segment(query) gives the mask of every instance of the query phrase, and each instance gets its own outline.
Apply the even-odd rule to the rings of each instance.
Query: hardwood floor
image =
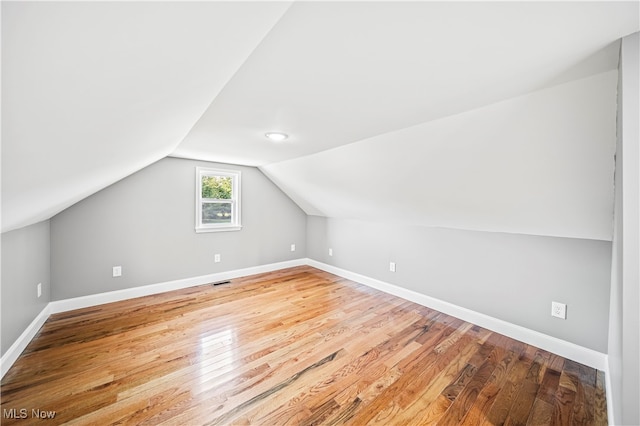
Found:
[[[607,423],[603,373],[444,314],[309,267],[301,267],[239,279],[222,286],[203,286],[53,315],[1,382],[2,425],[41,423],[37,416],[56,416],[46,424],[104,425],[108,424],[179,425],[223,424],[296,425],[342,424],[423,425],[573,424],[602,425]]]

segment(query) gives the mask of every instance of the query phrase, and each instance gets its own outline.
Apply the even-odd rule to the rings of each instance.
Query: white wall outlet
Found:
[[[394,262],[390,262],[389,267],[389,271],[392,272],[396,272],[396,263]]]
[[[329,256],[333,256],[333,252],[332,248],[329,248],[328,250],[328,254]]]
[[[114,266],[112,269],[112,276],[115,277],[120,277],[122,274],[122,267],[120,266]]]
[[[566,304],[565,304],[553,301],[555,302],[552,302],[552,306],[551,315],[562,319],[566,319]]]
[[[291,252],[294,252],[296,250],[296,246],[295,244],[291,244],[291,249],[290,247]]]
[[[42,283],[38,283],[37,286],[37,297],[40,298],[42,294]]]
[[[214,263],[220,263],[221,261],[221,255],[219,254],[215,254],[214,257]]]

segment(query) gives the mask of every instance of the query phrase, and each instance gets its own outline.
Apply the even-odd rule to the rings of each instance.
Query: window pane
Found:
[[[218,176],[202,176],[202,198],[225,199],[232,199],[232,177]]]
[[[231,223],[232,217],[232,207],[231,203],[202,203],[202,224],[227,224]]]

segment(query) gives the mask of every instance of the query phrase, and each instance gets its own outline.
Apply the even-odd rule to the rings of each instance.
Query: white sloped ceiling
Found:
[[[616,68],[618,51],[605,49],[638,27],[637,5],[605,2],[580,3],[576,2],[298,2],[292,6],[218,96],[175,151],[173,155],[260,166],[317,152],[462,112],[562,82]],[[263,134],[271,130],[281,130],[291,136],[284,144],[267,144]]]
[[[507,100],[477,109],[300,158],[263,166],[263,171],[310,214],[332,217],[355,218],[390,224],[408,224],[541,235],[610,240],[612,236],[614,155],[615,145],[617,71],[614,70]]]
[[[83,198],[168,155],[179,143],[221,90],[291,4],[283,2],[2,2],[2,232],[46,219]]]
[[[602,239],[610,239],[616,71],[619,38],[639,30],[638,2],[325,2],[67,3],[3,3],[2,231],[45,219],[78,200],[166,155],[258,166],[310,214],[451,227]],[[283,131],[291,135],[284,143],[271,143],[263,137],[267,131]]]

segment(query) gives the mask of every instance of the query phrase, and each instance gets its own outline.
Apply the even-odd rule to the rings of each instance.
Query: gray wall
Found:
[[[50,300],[50,222],[46,221],[23,228],[1,234],[1,260],[2,264],[1,281],[1,352],[3,356],[6,351],[45,307]],[[42,283],[42,296],[37,298],[37,283]]]
[[[134,287],[305,257],[306,237],[306,214],[256,168],[194,161],[174,158],[166,158],[89,197],[69,208],[51,219],[52,285],[52,301]],[[203,166],[242,171],[242,231],[195,233],[195,166]],[[122,277],[112,278],[112,266],[122,266]],[[221,254],[222,262],[214,263],[215,253]],[[291,252],[289,246],[296,243],[297,252]]]
[[[308,256],[313,259],[403,287],[500,319],[605,353],[607,348],[611,243],[604,241],[534,236],[411,226],[391,226],[359,221],[310,216],[307,221]],[[567,320],[561,320],[550,316],[551,301],[567,303]],[[389,261],[397,262],[397,273],[389,272]],[[328,257],[328,248],[333,248],[333,257]]]
[[[640,132],[639,119],[640,113],[639,100],[640,86],[639,81],[640,67],[639,48],[640,50],[639,32],[622,39],[620,61],[620,78],[618,86],[618,112],[616,158],[614,232],[612,257],[611,296],[608,351],[614,418],[616,424],[633,425],[640,424],[640,408],[638,404],[640,397],[640,315],[640,259],[640,220]]]

